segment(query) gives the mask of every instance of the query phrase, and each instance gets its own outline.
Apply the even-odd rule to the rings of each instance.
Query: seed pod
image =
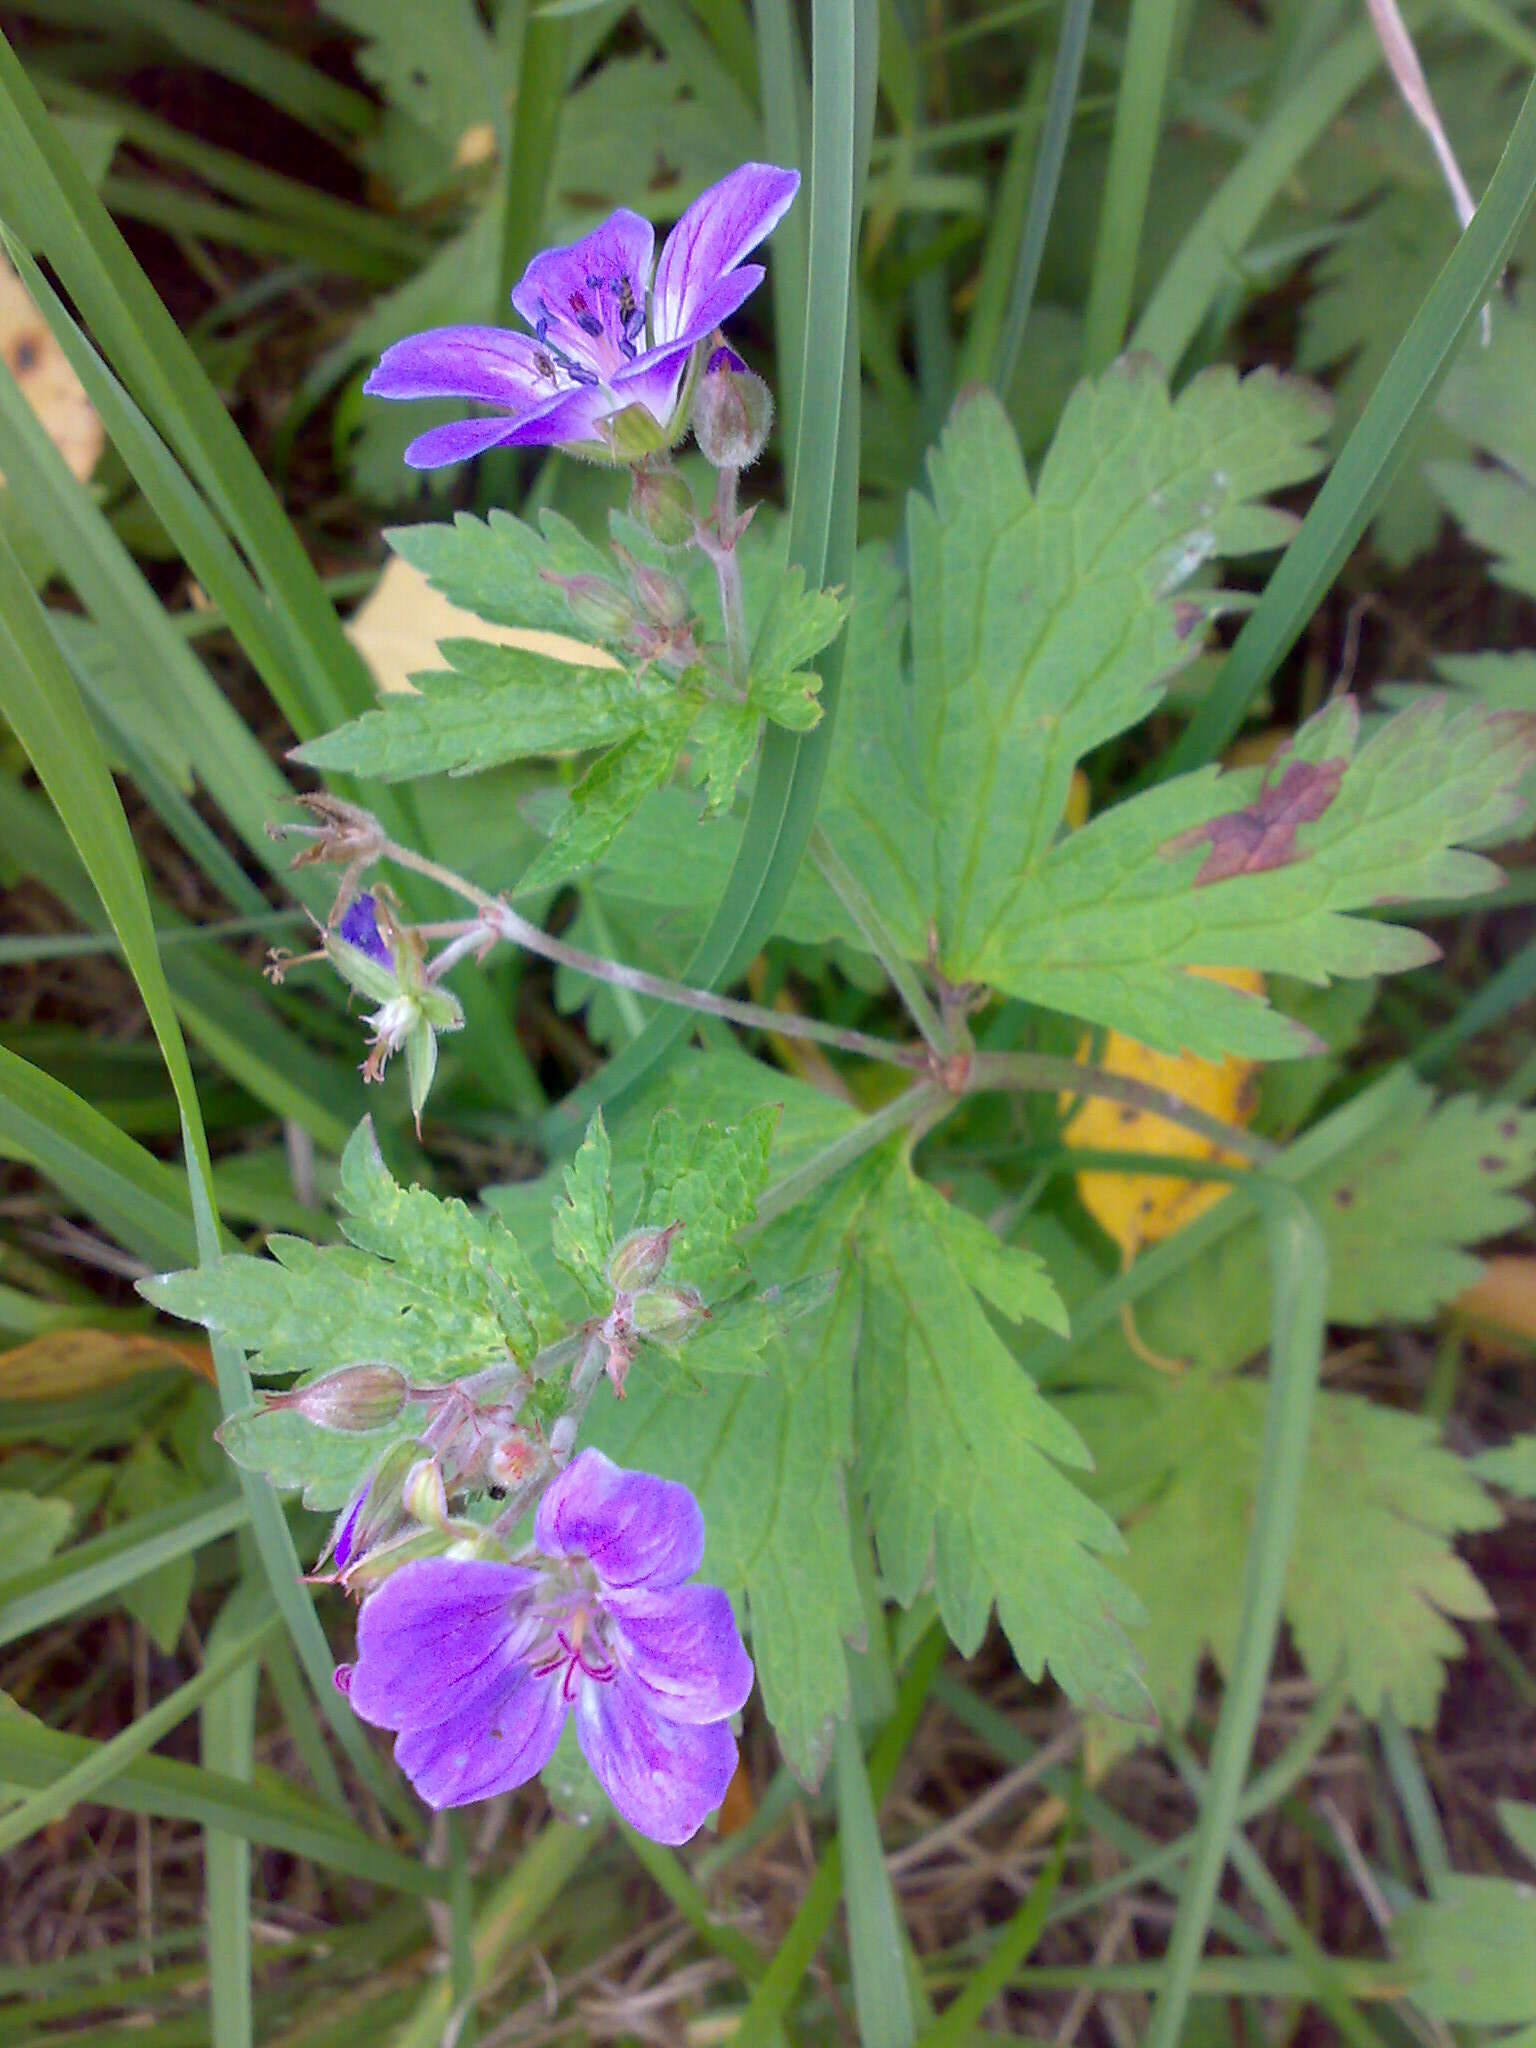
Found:
[[[631,1233],[616,1248],[608,1262],[608,1279],[616,1290],[632,1293],[650,1286],[660,1278],[668,1264],[672,1243],[684,1227],[679,1220],[663,1229],[643,1229]]]

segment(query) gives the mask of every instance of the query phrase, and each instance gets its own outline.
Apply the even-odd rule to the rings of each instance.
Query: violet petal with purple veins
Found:
[[[388,348],[363,388],[370,395],[393,399],[451,397],[500,407],[501,417],[455,422],[422,435],[406,449],[406,462],[423,469],[462,460],[497,445],[561,445],[608,460],[634,459],[674,442],[686,424],[681,409],[695,350],[763,281],[762,267],[741,261],[783,217],[799,186],[797,171],[748,162],[700,196],[673,227],[652,273],[654,230],[641,216],[621,208],[580,241],[536,255],[511,296],[532,334],[485,326],[449,326],[409,337]]]
[[[725,1593],[685,1582],[703,1558],[704,1530],[698,1503],[684,1486],[617,1467],[597,1450],[586,1450],[550,1485],[537,1508],[533,1552],[520,1564],[438,1558],[407,1564],[364,1602],[347,1697],[362,1718],[397,1732],[396,1759],[426,1803],[441,1808],[487,1798],[527,1782],[549,1761],[570,1712],[586,1759],[623,1818],[651,1838],[673,1845],[687,1841],[722,1800],[737,1760],[728,1721],[749,1696],[754,1676]]]

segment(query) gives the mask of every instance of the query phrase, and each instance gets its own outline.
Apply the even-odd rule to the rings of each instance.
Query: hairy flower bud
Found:
[[[709,1316],[709,1312],[697,1289],[685,1287],[657,1287],[636,1295],[631,1312],[632,1327],[637,1336],[668,1346],[682,1344]]]
[[[706,459],[716,468],[740,470],[755,460],[765,446],[773,417],[773,399],[768,387],[729,347],[721,345],[711,355],[695,399],[693,424],[696,441]]]
[[[637,622],[636,608],[629,596],[607,579],[594,575],[558,576],[546,571],[543,579],[557,585],[563,592],[574,623],[579,628],[603,641],[622,641],[631,633]]]
[[[679,547],[691,542],[698,521],[692,493],[686,481],[677,470],[668,468],[640,468],[634,472],[629,507],[631,515],[655,541],[666,547]]]
[[[409,1393],[408,1383],[398,1369],[382,1364],[357,1364],[339,1369],[307,1384],[282,1392],[267,1392],[262,1397],[267,1411],[293,1409],[320,1428],[341,1432],[365,1432],[381,1427],[399,1416]]]
[[[616,1290],[631,1293],[651,1286],[661,1277],[669,1261],[672,1244],[683,1228],[682,1222],[675,1222],[663,1229],[642,1229],[631,1233],[616,1248],[608,1262],[607,1277]]]

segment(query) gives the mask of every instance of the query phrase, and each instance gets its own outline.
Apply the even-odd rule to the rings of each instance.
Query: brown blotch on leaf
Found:
[[[1206,841],[1210,849],[1195,886],[1204,886],[1238,876],[1282,868],[1303,857],[1296,843],[1298,828],[1319,819],[1334,802],[1348,763],[1341,757],[1320,763],[1298,760],[1288,761],[1277,782],[1263,789],[1253,804],[1210,821],[1170,840],[1162,850],[1166,856],[1176,856]]]
[[[1506,1170],[1509,1162],[1501,1156],[1489,1154],[1480,1157],[1479,1163],[1480,1169],[1491,1174]]]
[[[1133,1125],[1139,1121],[1141,1113],[1138,1109],[1128,1105],[1119,1107],[1118,1116],[1119,1122],[1124,1125]]]
[[[1332,1198],[1336,1206],[1341,1209],[1347,1209],[1353,1206],[1355,1198],[1354,1190],[1347,1186],[1340,1186],[1332,1191]]]
[[[1503,1119],[1499,1126],[1499,1132],[1502,1137],[1511,1141],[1517,1139],[1519,1132],[1518,1120],[1513,1116]]]

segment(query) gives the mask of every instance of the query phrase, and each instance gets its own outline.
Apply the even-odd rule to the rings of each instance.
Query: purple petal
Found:
[[[703,1557],[705,1534],[703,1515],[692,1493],[683,1485],[619,1468],[597,1449],[585,1449],[549,1487],[540,1501],[535,1520],[535,1541],[546,1555],[589,1558],[605,1589],[646,1586],[659,1590],[679,1585],[697,1569]]]
[[[518,422],[506,436],[508,445],[527,446],[554,446],[603,438],[598,428],[601,420],[616,409],[612,395],[600,386],[584,385],[570,391],[552,405]]]
[[[489,448],[509,441],[520,423],[504,417],[490,420],[468,420],[449,423],[422,433],[406,447],[404,458],[407,464],[418,469],[428,469],[473,458]]]
[[[643,337],[647,290],[654,247],[654,232],[649,222],[628,209],[620,209],[580,241],[536,255],[512,293],[512,305],[537,333],[542,333],[575,362],[605,377],[625,359],[624,342],[632,346]]]
[[[735,313],[762,281],[766,273],[760,264],[743,264],[709,287],[696,300],[676,342],[667,345],[694,344],[710,335],[714,329]]]
[[[727,344],[723,343],[712,351],[706,366],[706,375],[729,373],[735,375],[747,374],[748,367],[744,360]]]
[[[512,1790],[533,1778],[548,1762],[558,1742],[568,1710],[558,1683],[534,1677],[523,1666],[509,1674],[503,1687],[490,1697],[482,1696],[431,1725],[415,1727],[397,1739],[394,1756],[420,1797],[435,1809],[461,1805]]]
[[[658,1594],[647,1590],[615,1591],[604,1602],[619,1631],[622,1668],[654,1696],[657,1709],[673,1720],[701,1724],[724,1719],[740,1710],[751,1692],[755,1672],[741,1640],[727,1594],[714,1587],[691,1584]]]
[[[339,936],[346,943],[361,951],[380,966],[392,971],[394,964],[392,954],[379,929],[376,901],[373,895],[365,892],[357,897],[344,913],[339,926]]]
[[[577,1704],[578,1739],[584,1755],[619,1813],[639,1832],[673,1847],[689,1840],[721,1802],[736,1768],[737,1745],[724,1720],[697,1727],[669,1720],[658,1713],[652,1696],[621,1673],[612,1683],[584,1683]]]
[[[657,343],[673,342],[695,325],[695,314],[706,293],[772,230],[792,202],[800,183],[797,171],[749,162],[707,191],[686,210],[667,238],[658,263],[652,305],[652,333]]]
[[[613,397],[626,404],[641,403],[661,425],[669,425],[675,415],[684,374],[693,345],[691,340],[646,352],[615,375],[612,384]]]
[[[365,1600],[359,1615],[350,1702],[362,1719],[395,1730],[427,1728],[458,1712],[504,1678],[523,1656],[531,1633],[520,1597],[538,1575],[525,1569],[489,1561],[426,1559],[402,1567]]]
[[[466,325],[434,329],[408,337],[388,348],[362,388],[367,395],[400,400],[455,397],[504,406],[518,413],[549,399],[558,386],[537,364],[542,353],[533,338],[497,327]]]
[[[329,1555],[333,1560],[337,1572],[344,1572],[351,1561],[357,1522],[372,1483],[371,1476],[342,1511],[334,1525],[330,1541],[320,1559],[322,1564]]]

